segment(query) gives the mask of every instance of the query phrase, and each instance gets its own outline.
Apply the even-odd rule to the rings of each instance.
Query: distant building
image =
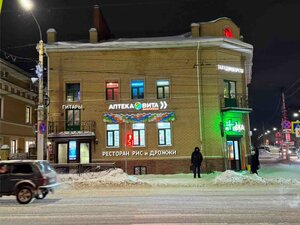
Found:
[[[51,160],[58,163],[116,162],[117,166],[132,174],[150,173],[159,174],[189,172],[190,156],[196,146],[201,147],[204,158],[203,169],[207,171],[231,169],[235,170],[246,169],[248,155],[250,150],[249,113],[247,85],[251,82],[253,46],[240,40],[240,30],[229,18],[221,18],[214,21],[203,23],[192,23],[191,32],[183,35],[166,37],[121,39],[97,42],[97,29],[90,29],[90,43],[57,42],[53,28],[48,34],[48,43],[45,48],[48,59],[48,94],[51,99],[48,114],[48,136],[52,144]]]
[[[36,106],[34,101],[37,95],[34,91],[34,87],[27,73],[19,68],[0,58],[0,155],[2,160],[6,159],[10,156],[22,155],[22,157],[25,157],[25,153],[28,153],[30,145],[35,144],[36,139],[35,136],[35,129],[34,127],[36,119],[36,114],[35,110]]]

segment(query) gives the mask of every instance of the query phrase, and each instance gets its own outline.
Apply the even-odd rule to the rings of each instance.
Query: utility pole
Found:
[[[284,143],[287,143],[286,141],[286,135],[287,135],[284,131],[285,127],[284,127],[287,122],[287,117],[286,113],[287,114],[285,102],[285,97],[283,89],[282,91],[282,96],[281,94],[282,100],[282,113],[281,126],[282,124],[281,129],[282,137],[281,142],[281,146],[282,154],[284,153],[283,149],[284,145]],[[288,144],[287,144],[286,149],[286,157],[288,157],[288,146],[289,148]]]

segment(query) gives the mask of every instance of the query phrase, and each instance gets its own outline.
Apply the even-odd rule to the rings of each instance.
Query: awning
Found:
[[[175,116],[174,112],[166,112],[162,113],[146,113],[126,114],[119,114],[107,113],[103,115],[103,121],[107,123],[127,123],[146,122],[168,122],[175,121]]]

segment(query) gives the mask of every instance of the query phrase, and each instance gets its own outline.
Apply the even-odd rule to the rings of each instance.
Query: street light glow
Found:
[[[299,115],[299,113],[295,112],[294,114],[293,112],[293,117],[298,117]]]
[[[278,129],[275,127],[274,126],[273,131],[276,131]]]
[[[34,6],[32,1],[30,0],[19,0],[19,2],[22,7],[23,8],[27,11],[28,11],[32,10]]]

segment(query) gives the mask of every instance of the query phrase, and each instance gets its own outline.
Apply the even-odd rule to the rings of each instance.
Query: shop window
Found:
[[[69,131],[79,131],[80,129],[80,110],[66,110],[66,130]]]
[[[170,146],[171,144],[171,126],[170,122],[159,122],[158,124],[157,122],[158,130],[158,145],[163,146]]]
[[[107,81],[106,84],[106,100],[110,101],[113,100],[118,100],[119,96],[119,86],[118,82],[114,81]]]
[[[235,107],[237,106],[236,97],[236,82],[234,81],[224,80],[224,93],[225,107]]]
[[[18,141],[16,140],[11,140],[11,153],[13,154],[17,153]]]
[[[86,143],[82,142],[84,143],[80,143],[80,163],[90,163],[90,143]]]
[[[167,80],[158,80],[156,84],[157,86],[157,99],[160,99],[169,98],[170,92],[169,94],[170,90],[169,81]]]
[[[66,101],[69,102],[76,102],[80,101],[80,84],[78,83],[70,83],[66,84]]]
[[[25,144],[25,153],[28,153],[29,151],[30,146],[35,145],[35,141],[26,141]]]
[[[147,167],[143,166],[134,166],[134,175],[143,175],[147,174]]]
[[[106,127],[107,146],[108,147],[119,147],[119,124],[107,124]]]
[[[143,123],[135,123],[133,124],[132,125],[133,142],[133,146],[145,146],[145,124]]]
[[[144,81],[142,80],[132,80],[131,83],[131,95],[132,99],[143,99],[144,97]]]
[[[58,146],[58,163],[67,163],[68,161],[67,159],[68,145],[67,143],[59,143]]]
[[[32,123],[32,107],[30,106],[26,106],[25,113],[25,123],[30,124]]]

